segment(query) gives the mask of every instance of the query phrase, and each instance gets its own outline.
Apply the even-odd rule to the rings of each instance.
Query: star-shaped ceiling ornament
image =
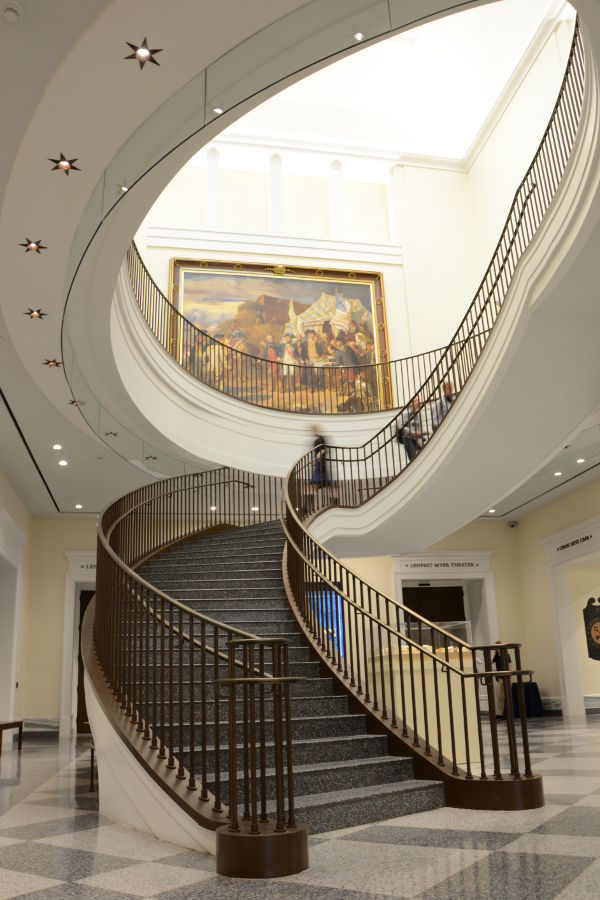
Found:
[[[69,399],[68,404],[74,407],[79,407],[83,405],[84,405],[82,401],[78,401],[74,399]]]
[[[35,309],[29,308],[23,313],[31,319],[42,319],[48,315],[45,313],[39,308]]]
[[[32,240],[26,237],[24,242],[18,245],[24,247],[26,253],[32,251],[38,253],[48,248],[42,244],[41,240]]]
[[[43,364],[51,368],[57,367],[61,367],[62,366],[62,362],[58,361],[54,358],[52,359],[44,359]]]
[[[49,158],[47,159],[55,164],[52,169],[52,171],[56,170],[63,171],[67,176],[71,170],[82,171],[74,164],[79,160],[76,158],[69,160],[60,152],[60,159]]]
[[[162,49],[148,49],[147,38],[144,38],[142,42],[139,46],[133,43],[126,41],[125,43],[134,51],[123,59],[133,59],[138,61],[141,69],[142,69],[146,63],[150,62],[158,66],[161,66],[154,57],[157,53],[162,52]]]

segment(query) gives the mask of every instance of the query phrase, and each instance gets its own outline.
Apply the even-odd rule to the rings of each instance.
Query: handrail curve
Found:
[[[93,631],[95,651],[105,684],[98,687],[100,697],[112,691],[113,701],[105,711],[131,750],[164,790],[202,826],[217,833],[217,869],[223,874],[235,874],[239,861],[239,841],[246,836],[254,842],[253,872],[266,875],[291,874],[307,866],[307,830],[295,822],[293,786],[290,687],[297,679],[290,676],[288,640],[262,637],[199,613],[155,587],[135,570],[165,549],[203,533],[278,520],[282,479],[224,467],[211,471],[168,479],[139,488],[110,505],[101,515],[98,531],[96,606]],[[238,784],[239,757],[244,757],[244,814],[238,815],[237,790],[229,789],[229,808],[223,800],[224,786]],[[277,793],[273,820],[267,815],[265,786],[268,769],[274,769]],[[131,737],[132,727],[147,743],[143,753]],[[259,759],[258,772],[249,777],[249,758]],[[171,769],[188,791],[175,789]],[[272,694],[272,711],[266,713]],[[243,753],[236,747],[241,738]]]
[[[549,121],[533,159],[517,189],[500,238],[474,298],[440,359],[398,414],[363,445],[355,447],[317,445],[298,460],[286,477],[282,500],[282,517],[287,540],[284,570],[289,599],[300,624],[325,663],[389,734],[411,749],[426,770],[445,781],[447,800],[454,805],[495,808],[524,808],[543,804],[541,780],[531,769],[525,710],[525,678],[531,679],[532,671],[521,667],[520,644],[472,645],[375,589],[333,555],[309,533],[309,525],[316,515],[334,507],[360,507],[397,479],[426,447],[444,420],[473,371],[502,310],[518,263],[531,243],[556,194],[575,142],[584,96],[584,49],[577,19],[564,77]],[[506,732],[500,731],[495,686],[500,684]]]

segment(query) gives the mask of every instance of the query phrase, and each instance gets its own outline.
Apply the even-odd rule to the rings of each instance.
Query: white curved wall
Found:
[[[503,309],[481,360],[439,433],[402,477],[362,508],[353,511],[331,510],[316,521],[311,531],[338,556],[409,552],[425,547],[468,522],[532,474],[562,444],[600,401],[600,358],[595,347],[600,317],[596,296],[597,249],[600,238],[600,150],[598,146],[598,75],[593,54],[597,47],[588,45],[586,59],[586,94],[576,146],[555,200],[517,271]]]

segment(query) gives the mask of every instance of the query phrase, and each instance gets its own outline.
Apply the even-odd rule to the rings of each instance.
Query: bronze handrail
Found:
[[[130,282],[138,306],[151,331],[165,350],[192,376],[206,385],[238,400],[257,406],[280,411],[318,415],[375,413],[402,407],[434,369],[447,350],[447,346],[389,361],[353,366],[315,366],[273,361],[252,355],[217,340],[187,319],[167,298],[154,281],[141,257],[136,244],[132,241],[126,257]],[[480,335],[476,334],[470,340],[479,340]]]
[[[122,714],[154,753],[154,774],[160,785],[204,827],[217,831],[217,867],[223,874],[235,874],[240,843],[231,844],[230,833],[238,840],[250,837],[263,848],[254,851],[258,867],[248,870],[271,874],[289,874],[306,865],[306,829],[295,822],[293,793],[290,682],[286,647],[280,639],[262,638],[191,609],[154,586],[135,571],[145,561],[166,548],[197,535],[217,530],[278,520],[282,479],[226,468],[177,477],[137,489],[109,506],[101,516],[98,533],[97,577],[94,643],[103,674]],[[245,772],[243,786],[244,808],[255,810],[257,788],[265,795],[267,757],[275,768],[276,795],[275,818],[237,817],[237,745],[241,739],[243,760],[254,758],[259,745],[262,769]],[[285,835],[289,843],[273,869],[273,834]],[[264,703],[266,690],[273,692],[274,732],[271,736]],[[261,702],[245,702],[241,711],[236,707],[236,684],[242,685],[245,701],[258,690]],[[188,786],[189,796],[183,800],[173,787],[169,772]],[[232,680],[228,697],[221,696],[225,672]],[[229,811],[222,798],[227,784],[231,806]],[[287,794],[279,789],[284,780],[284,760]],[[208,719],[208,704],[212,704],[212,722]]]
[[[584,50],[577,20],[562,85],[550,119],[533,160],[515,194],[500,240],[475,296],[447,349],[402,410],[370,440],[357,447],[316,447],[301,458],[286,477],[281,511],[287,538],[285,567],[289,597],[301,624],[322,657],[374,716],[444,778],[448,801],[459,805],[508,807],[541,805],[541,780],[532,774],[524,702],[524,677],[531,677],[530,670],[522,669],[519,644],[472,646],[370,586],[311,536],[307,526],[313,517],[334,506],[352,508],[362,505],[397,479],[425,448],[454,405],[455,400],[473,371],[506,300],[519,259],[530,245],[555,196],[575,142],[584,96]],[[499,732],[494,683],[502,684],[506,700],[506,737]],[[511,687],[514,680],[520,713],[515,717]],[[486,689],[487,713],[481,707],[478,684]],[[499,651],[500,669],[493,672],[492,650]],[[490,756],[495,786],[491,790],[487,767]],[[425,674],[425,660],[431,665],[431,684]],[[509,672],[508,657],[513,652],[515,669]]]

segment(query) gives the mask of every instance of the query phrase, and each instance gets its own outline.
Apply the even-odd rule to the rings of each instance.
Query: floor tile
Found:
[[[6,868],[23,873],[50,877],[64,881],[75,881],[94,874],[123,868],[132,864],[125,859],[106,855],[64,848],[49,847],[35,842],[24,842],[0,849],[0,868]]]
[[[556,896],[555,900],[592,900],[597,900],[599,894],[600,876],[600,860],[597,860],[592,863],[561,892]]]
[[[0,816],[0,831],[12,827],[33,824],[65,818],[70,818],[78,813],[70,807],[46,807],[31,803],[22,803]]]
[[[292,883],[287,878],[273,879],[268,881],[247,879],[231,879],[217,876],[200,884],[182,888],[157,895],[158,900],[385,900],[385,895],[376,893]]]
[[[580,803],[582,798],[580,794],[549,794],[545,792],[545,800],[546,804],[553,805],[568,806]]]
[[[471,900],[551,900],[589,866],[589,859],[585,858],[510,853],[499,851],[456,874],[421,895],[424,900],[456,900],[464,898]]]
[[[489,811],[460,809],[449,807],[397,818],[387,821],[386,825],[399,825],[405,827],[444,829],[467,831],[480,831],[512,833],[513,834],[530,831],[563,811],[563,807],[547,805],[538,809],[519,811]]]
[[[377,893],[392,897],[413,897],[455,873],[488,855],[488,851],[438,848],[433,854],[429,848],[411,846],[403,847],[401,851],[396,845],[369,843],[362,844],[362,852],[358,852],[356,843],[349,840],[335,840],[318,845],[311,850],[310,867],[307,871],[290,877],[287,881],[305,885],[321,885],[337,889]]]
[[[14,836],[26,840],[39,840],[59,835],[65,835],[90,829],[96,829],[98,825],[109,820],[104,818],[100,819],[97,813],[93,812],[80,811],[73,809],[71,818],[61,818],[51,821],[43,821],[38,824],[28,824],[5,829],[0,828],[0,836],[10,837]]]
[[[180,867],[198,869],[203,871],[215,873],[216,869],[216,859],[214,855],[188,850],[181,850],[181,848],[176,848],[179,852],[172,856],[168,857],[160,857],[161,864],[178,866]]]
[[[577,802],[577,806],[587,806],[600,807],[600,793],[595,793],[579,798]]]
[[[0,836],[0,848],[2,848],[14,844],[22,842],[20,838],[8,837]]]
[[[185,886],[194,885],[206,879],[211,879],[215,877],[212,873],[205,872],[188,868],[179,868],[151,862],[136,864],[123,870],[94,875],[81,880],[82,884],[98,888],[111,890],[132,895],[136,897],[154,897],[161,893]]]
[[[546,854],[559,856],[600,857],[600,836],[575,836],[564,834],[544,834],[537,832],[529,832],[501,848],[506,852]]]
[[[71,883],[61,883],[57,886],[25,894],[20,900],[125,900],[134,896],[90,887],[81,883],[73,882]]]
[[[543,778],[544,791],[550,794],[576,794],[585,795],[595,792],[600,789],[600,777],[589,777],[578,775],[551,775],[545,774]]]
[[[600,756],[591,757],[590,755],[578,757],[576,762],[570,757],[552,757],[537,764],[536,768],[538,772],[542,773],[547,770],[571,770],[573,774],[577,774],[582,770],[596,770],[600,776]]]
[[[181,854],[181,847],[160,841],[150,836],[123,825],[113,823],[97,828],[46,838],[38,842],[42,844],[88,851],[96,853],[102,853],[137,861],[153,861],[162,858]]]
[[[576,805],[565,809],[551,820],[542,824],[536,829],[536,833],[545,834],[595,836],[600,835],[600,807],[589,807]]]
[[[0,865],[0,900],[8,900],[8,898],[20,897],[34,891],[47,890],[60,884],[60,881],[45,877],[34,875],[29,875],[3,868]]]
[[[394,844],[402,846],[415,845],[423,847],[439,847],[459,849],[495,850],[514,840],[514,833],[465,831],[425,828],[421,829],[401,826],[375,825],[342,838],[342,840],[365,842]]]

